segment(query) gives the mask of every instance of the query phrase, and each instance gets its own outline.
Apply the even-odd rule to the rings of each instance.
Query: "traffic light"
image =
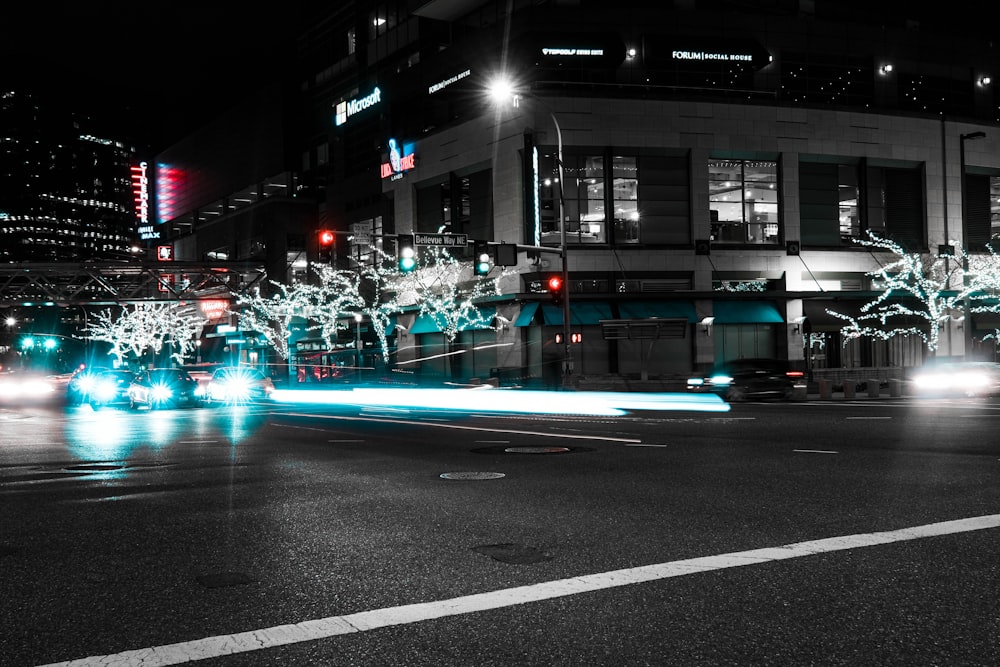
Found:
[[[488,274],[492,267],[488,243],[484,241],[475,240],[473,243],[473,267],[475,275],[484,276]]]
[[[398,270],[402,273],[410,273],[415,269],[417,264],[414,234],[399,234],[397,237],[397,254]]]
[[[546,287],[552,302],[558,304],[562,302],[565,287],[561,276],[557,275],[551,275],[546,282]]]
[[[319,261],[325,263],[332,262],[335,246],[335,235],[333,231],[324,229],[319,231],[318,236],[318,255]]]

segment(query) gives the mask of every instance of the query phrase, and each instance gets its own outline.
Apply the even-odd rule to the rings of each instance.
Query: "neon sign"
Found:
[[[388,140],[389,150],[389,161],[381,164],[381,178],[387,178],[391,177],[394,180],[401,178],[406,171],[415,168],[415,156],[413,144],[405,144],[401,147],[395,139],[391,138]]]
[[[359,112],[372,107],[381,102],[381,92],[379,88],[375,87],[372,92],[367,96],[346,101],[341,101],[335,105],[335,125],[340,126],[346,123],[349,117]]]
[[[450,85],[471,75],[471,69],[467,69],[462,72],[451,77],[429,86],[428,90],[428,94],[433,94],[445,88]]]
[[[209,300],[199,300],[199,308],[208,320],[217,320],[224,316],[229,310],[229,300]],[[223,328],[220,325],[219,330]]]
[[[135,166],[131,166],[131,178],[137,219],[140,225],[148,225],[149,201],[148,181],[147,172],[147,163],[144,161]]]

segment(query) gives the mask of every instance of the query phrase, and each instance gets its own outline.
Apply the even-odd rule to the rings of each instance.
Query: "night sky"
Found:
[[[0,47],[4,53],[0,84],[25,87],[56,104],[65,102],[70,108],[87,113],[125,131],[137,148],[158,152],[238,101],[242,91],[260,78],[276,72],[279,60],[292,61],[297,15],[243,3],[201,3],[194,7],[180,7],[178,3],[87,2],[18,4],[0,11],[17,13],[0,16]],[[281,6],[285,11],[297,4],[292,1]]]

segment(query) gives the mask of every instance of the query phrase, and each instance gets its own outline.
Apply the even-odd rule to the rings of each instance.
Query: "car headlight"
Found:
[[[173,393],[172,389],[168,386],[164,385],[157,385],[152,388],[152,399],[159,401],[167,400],[172,397]]]
[[[717,385],[727,385],[733,383],[733,379],[730,375],[718,374],[720,375],[715,375],[710,378],[710,383]]]

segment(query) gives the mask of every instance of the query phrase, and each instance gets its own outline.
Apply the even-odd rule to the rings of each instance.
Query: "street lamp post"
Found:
[[[560,237],[559,253],[561,258],[562,298],[562,337],[563,353],[561,363],[561,376],[563,385],[568,387],[573,370],[573,361],[571,343],[571,322],[570,291],[567,249],[567,232],[564,211],[564,182],[563,144],[561,128],[555,113],[549,108],[548,113],[555,129],[557,142],[557,166],[559,186],[557,207]],[[491,87],[491,95],[497,103],[510,100],[514,107],[519,107],[519,95],[506,81],[498,80]],[[544,104],[538,97],[533,98]]]
[[[982,131],[968,133],[960,134],[959,156],[960,160],[960,197],[962,232],[965,249],[963,256],[963,288],[968,286],[969,281],[968,277],[969,267],[968,253],[969,249],[969,234],[967,220],[965,159],[965,141],[985,138],[986,134]],[[973,345],[972,324],[970,314],[968,297],[963,300],[963,323],[964,357],[969,360]]]

